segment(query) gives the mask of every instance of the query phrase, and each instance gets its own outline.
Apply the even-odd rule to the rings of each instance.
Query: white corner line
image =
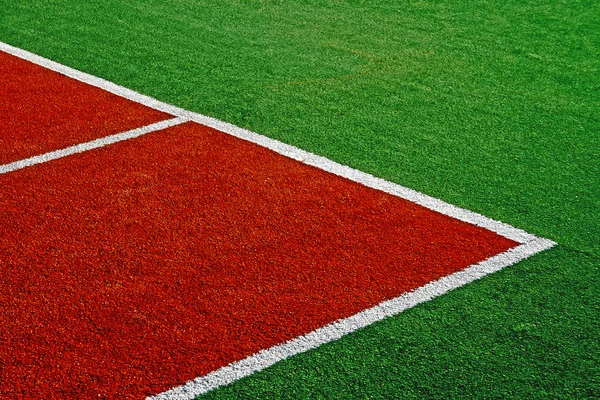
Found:
[[[171,119],[165,120],[142,127],[82,143],[58,150],[46,153],[10,163],[2,165],[0,165],[0,174],[11,172],[31,166],[43,163],[86,151],[106,146],[111,144],[141,136],[154,131],[160,130],[180,124],[188,120],[178,117]]]
[[[248,376],[265,369],[280,361],[339,339],[348,334],[382,320],[400,313],[418,304],[425,302],[487,275],[500,270],[507,266],[514,264],[532,255],[552,247],[555,243],[547,239],[538,238],[455,273],[441,278],[400,296],[383,302],[373,307],[315,330],[305,335],[258,352],[240,361],[234,362],[226,366],[174,388],[146,399],[151,400],[191,400],[200,395]]]
[[[298,148],[219,120],[209,117],[194,113],[186,113],[187,117],[196,122],[213,128],[244,140],[252,142],[280,154],[304,163],[345,178],[371,188],[385,192],[407,200],[437,212],[468,223],[485,228],[519,243],[526,243],[538,237],[525,231],[499,221],[494,220],[472,211],[455,206],[444,201],[403,186],[374,176],[368,173],[343,165],[324,157],[302,150]]]
[[[63,65],[19,48],[0,42],[0,50],[146,106],[179,117],[127,132],[12,163],[0,166],[0,174],[57,158],[124,140],[188,121],[193,121],[269,149],[285,156],[372,188],[394,195],[456,219],[485,228],[520,244],[514,248],[457,272],[354,315],[337,321],[297,338],[261,351],[242,360],[234,362],[210,373],[148,399],[157,400],[190,400],[199,395],[257,372],[293,355],[301,353],[338,339],[350,333],[436,297],[554,246],[556,243],[548,239],[540,238],[525,231],[451,204],[414,190],[338,163],[295,147],[222,121],[168,104],[105,80]],[[152,126],[151,130],[142,132]]]
[[[221,131],[244,140],[249,141],[288,157],[375,189],[389,193],[443,214],[487,229],[519,243],[525,243],[535,239],[535,236],[525,231],[465,209],[460,208],[433,197],[385,180],[314,154],[223,121],[174,106],[94,76],[63,65],[22,49],[0,42],[0,50],[91,85],[157,110],[190,120]]]

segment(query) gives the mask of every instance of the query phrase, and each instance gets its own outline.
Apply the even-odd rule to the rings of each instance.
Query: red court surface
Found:
[[[113,134],[151,124],[173,117],[123,98],[0,51],[0,164],[4,164]]]
[[[353,314],[518,245],[494,233],[284,157],[259,146],[194,123],[187,123],[128,141],[0,175],[0,207],[2,214],[0,241],[0,382],[0,397],[65,398],[139,398],[158,393],[264,349]]]

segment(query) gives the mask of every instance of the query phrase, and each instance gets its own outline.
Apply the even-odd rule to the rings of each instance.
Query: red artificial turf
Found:
[[[0,234],[0,382],[0,396],[45,398],[142,397],[160,392],[249,355],[375,305],[515,246],[514,242],[486,230],[437,213],[407,201],[286,158],[261,147],[191,122],[128,141],[10,173],[0,176],[0,207],[3,211]]]
[[[0,164],[4,164],[113,134],[136,128],[170,118],[171,116],[123,98],[0,51]]]

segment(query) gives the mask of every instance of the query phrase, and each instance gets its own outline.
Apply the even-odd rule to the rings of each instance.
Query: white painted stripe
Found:
[[[94,76],[76,70],[18,48],[0,42],[1,50],[94,86],[155,109],[180,117],[182,121],[191,120],[270,149],[280,154],[367,186],[408,200],[440,213],[490,230],[522,244],[515,248],[405,294],[347,318],[340,320],[290,341],[261,351],[243,360],[235,362],[171,390],[150,398],[158,400],[192,399],[196,396],[232,382],[268,367],[281,360],[338,339],[343,336],[452,290],[554,246],[554,241],[537,237],[522,230],[405,187],[382,179],[281,142],[213,118],[176,107]]]
[[[115,143],[141,136],[154,131],[160,130],[186,122],[187,120],[178,116],[177,118],[166,120],[139,128],[97,139],[58,150],[39,155],[7,164],[0,165],[0,174],[2,174],[18,170],[23,168],[50,161],[78,153],[106,146]]]
[[[77,80],[99,88],[157,110],[165,112],[174,115],[185,117],[187,111],[139,93],[106,80],[74,69],[22,49],[0,42],[0,50],[62,74]]]
[[[187,116],[194,121],[270,149],[280,154],[372,188],[383,191],[410,201],[453,218],[485,228],[517,242],[524,243],[535,239],[535,236],[525,231],[465,209],[460,208],[436,198],[427,195],[414,190],[338,163],[327,158],[310,153],[295,147],[216,119],[193,113]]]
[[[335,162],[324,157],[319,156],[259,134],[216,119],[211,117],[185,110],[144,95],[102,79],[74,69],[13,46],[0,42],[0,49],[8,53],[89,84],[155,109],[197,122],[270,149],[278,153],[370,187],[392,194],[446,215],[487,229],[520,243],[525,243],[537,237],[522,230],[471,211],[463,209],[427,195],[394,183],[386,181],[369,174]]]
[[[302,353],[338,339],[350,333],[402,312],[418,304],[432,299],[519,261],[532,255],[552,247],[556,244],[550,240],[538,238],[455,273],[429,283],[411,292],[406,293],[396,298],[383,302],[376,306],[344,319],[339,320],[309,333],[305,335],[261,351],[240,361],[232,363],[208,374],[190,381],[183,385],[149,398],[153,400],[190,400],[199,395],[228,384],[266,368],[280,361],[297,354]]]

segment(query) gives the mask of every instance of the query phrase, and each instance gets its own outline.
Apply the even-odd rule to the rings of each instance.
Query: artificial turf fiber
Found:
[[[231,122],[503,221],[560,243],[554,249],[323,347],[296,357],[206,396],[210,398],[383,397],[590,398],[600,393],[600,270],[599,184],[600,168],[600,57],[600,5],[593,1],[362,2],[358,1],[224,1],[219,3],[183,1],[112,1],[93,4],[84,1],[8,2],[0,13],[0,40],[177,105]]]
[[[0,194],[0,206],[7,214],[0,246],[3,250],[0,302],[1,358],[4,362],[0,394],[9,397],[57,398],[118,397],[124,394],[137,399],[156,394],[246,357],[372,307],[507,250],[519,244],[493,232],[438,213],[408,201],[289,159],[263,147],[191,122],[125,142],[0,176],[0,186],[11,189]]]

